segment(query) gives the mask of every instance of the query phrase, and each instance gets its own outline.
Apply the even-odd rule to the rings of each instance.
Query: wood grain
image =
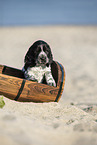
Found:
[[[47,102],[54,101],[58,92],[59,88],[58,87],[54,87],[42,84],[41,84],[34,82],[26,80],[26,82],[23,90],[22,93],[19,98],[18,101],[25,101],[30,102],[28,101],[39,102]],[[15,77],[9,76],[2,74],[0,74],[0,94],[1,94],[13,100],[15,99],[16,95],[17,95],[20,88],[21,87],[22,79],[17,78]]]
[[[63,76],[60,77],[59,75],[60,78],[58,79],[62,81],[62,86],[61,90],[60,95],[57,101],[59,101],[64,89],[65,84],[65,80],[66,76],[65,70],[62,64],[61,65],[63,70],[64,76],[63,77],[63,81],[61,77]],[[60,82],[61,83],[60,81],[58,86],[60,86]],[[60,69],[61,73],[63,72],[61,71]]]
[[[4,67],[3,65],[0,65],[0,71],[1,75]]]
[[[57,83],[57,87],[50,86],[48,85],[26,80],[24,87],[17,101],[25,102],[53,102],[57,99],[55,98],[58,97],[57,100],[58,102],[62,94],[64,88],[65,80],[65,71],[62,65],[61,64],[62,68],[61,69],[60,65],[56,62],[53,63],[53,68],[52,70],[54,77],[55,78]],[[6,69],[4,73],[6,73],[7,74],[2,74],[2,71],[4,67],[3,65],[0,65],[0,94],[5,96],[13,100],[15,99],[21,87],[21,85],[23,81],[22,77],[21,79],[21,74],[22,74],[20,70],[12,68],[6,66]],[[62,69],[64,73],[64,75],[62,78]],[[16,76],[19,76],[19,72],[20,74],[20,78]],[[14,75],[14,71],[15,72],[15,77]],[[13,76],[10,76],[10,74],[13,75]],[[61,79],[63,78],[63,80]],[[55,72],[57,73],[54,73]]]
[[[18,92],[18,91],[20,88],[22,81],[22,79],[20,79],[9,76],[2,74],[0,74],[0,94],[3,95],[7,97],[8,94],[8,98],[13,99],[14,99],[14,98]]]

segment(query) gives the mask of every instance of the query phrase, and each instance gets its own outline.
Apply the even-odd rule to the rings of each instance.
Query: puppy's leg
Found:
[[[50,70],[46,72],[45,75],[46,80],[48,85],[53,86],[57,87],[56,86],[56,84],[51,72],[51,70]]]
[[[34,74],[27,70],[26,72],[23,67],[22,71],[24,72],[24,77],[28,80],[32,80],[37,82],[39,81],[35,78]]]
[[[38,82],[38,81],[35,77],[34,75],[30,74],[25,72],[25,78],[28,80],[30,80]]]

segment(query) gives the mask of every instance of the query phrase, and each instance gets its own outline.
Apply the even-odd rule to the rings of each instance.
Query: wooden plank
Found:
[[[0,65],[0,72],[2,75],[2,71],[4,67],[3,65]]]
[[[20,89],[22,81],[22,79],[20,79],[13,77],[2,74],[0,74],[0,94],[6,96],[6,98],[8,94],[8,98],[13,99],[14,99],[14,98],[18,92],[19,88]]]
[[[57,101],[59,101],[64,89],[65,81],[66,76],[65,71],[65,70],[62,64],[60,64],[62,68],[61,72],[63,76],[63,79],[62,77],[60,78],[62,82],[62,86],[61,91],[59,97]],[[62,72],[63,70],[63,74]],[[60,83],[60,85],[61,85],[61,84]]]
[[[20,70],[5,66],[7,67],[3,73],[5,74],[2,74],[2,69],[3,71],[4,67],[3,65],[0,65],[0,94],[5,96],[13,100],[16,98],[17,94],[19,94],[19,97],[15,100],[25,102],[23,101],[30,102],[50,102],[59,101],[60,98],[62,94],[64,88],[65,80],[65,71],[63,66],[58,63],[54,61],[52,65],[52,72],[55,79],[57,83],[57,87],[50,86],[48,85],[26,80],[25,84],[22,89],[23,89],[21,93],[21,89],[22,83],[23,81],[22,76],[22,71]],[[19,93],[20,90],[20,95]],[[64,73],[64,77],[63,75]]]
[[[59,88],[58,87],[54,87],[47,85],[34,82],[30,83],[30,81],[26,81],[26,83],[24,87],[23,91],[18,101],[23,101],[23,100],[27,101],[31,101],[33,95],[33,101],[36,102],[54,102],[55,99],[58,93]]]
[[[48,85],[42,84],[41,84],[34,82],[26,80],[26,82],[23,90],[22,93],[19,98],[18,101],[26,101],[41,102],[47,102],[54,101],[58,92],[59,88],[57,87],[53,87]],[[16,95],[17,95],[20,88],[21,87],[22,79],[10,76],[4,75],[5,74],[0,74],[0,94],[1,94],[13,100],[15,99]]]

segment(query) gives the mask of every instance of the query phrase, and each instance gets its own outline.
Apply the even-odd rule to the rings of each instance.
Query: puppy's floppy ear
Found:
[[[27,53],[26,54],[24,62],[30,62],[35,61],[36,57],[35,59],[35,55],[36,47],[43,42],[41,40],[40,41],[39,39],[38,41],[34,42],[30,47]]]
[[[27,67],[31,67],[30,66],[32,67],[35,66],[35,59],[34,50],[34,46],[32,45],[28,50],[25,56],[24,63],[25,61],[25,66]]]
[[[30,47],[25,56],[24,62],[27,63],[25,62],[30,62],[31,60],[31,55],[30,57],[31,53],[31,47]]]
[[[49,49],[49,56],[48,54],[49,59],[49,63],[50,65],[53,61],[53,57],[50,46],[47,44],[47,46]]]
[[[50,59],[49,63],[51,64],[53,61],[53,57],[51,52],[50,57]]]

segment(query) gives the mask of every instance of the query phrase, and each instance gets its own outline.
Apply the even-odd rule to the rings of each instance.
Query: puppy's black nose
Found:
[[[42,62],[46,62],[46,56],[42,55],[41,54],[40,59]]]
[[[46,59],[46,56],[42,55],[41,54],[40,59],[44,59],[42,60]]]
[[[46,57],[42,57],[39,59],[43,60],[46,60]]]

